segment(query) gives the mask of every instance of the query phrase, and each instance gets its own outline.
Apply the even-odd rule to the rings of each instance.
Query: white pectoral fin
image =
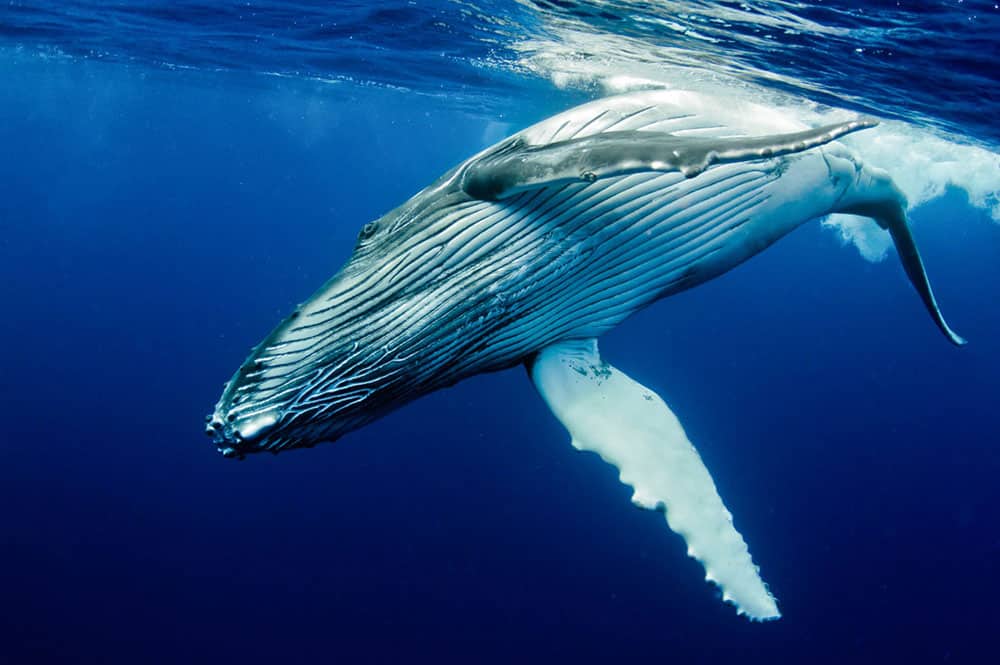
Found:
[[[781,617],[776,602],[762,581],[741,535],[735,530],[730,512],[725,508],[710,475],[676,417],[659,396],[601,360],[595,339],[562,342],[542,349],[529,367],[532,378],[542,397],[570,433],[575,448],[596,452],[606,461],[619,469],[621,481],[634,489],[633,502],[642,508],[665,509],[668,526],[686,540],[689,554],[705,566],[707,579],[720,586],[724,599],[734,604],[739,612],[759,621]]]

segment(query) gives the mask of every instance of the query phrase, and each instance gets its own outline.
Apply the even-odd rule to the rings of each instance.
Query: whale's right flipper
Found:
[[[665,510],[669,527],[685,539],[689,553],[706,567],[706,579],[721,586],[724,600],[734,603],[739,613],[759,621],[781,617],[775,601],[761,579],[741,535],[734,528],[731,515],[721,501],[711,476],[673,413],[659,396],[601,360],[595,339],[566,341],[544,348],[529,364],[529,371],[540,394],[571,435],[574,447],[595,452],[619,469],[621,481],[634,489],[633,502],[640,507]]]
[[[878,122],[868,117],[796,132],[754,137],[711,138],[674,135],[670,133],[650,131],[611,131],[539,145],[528,143],[519,134],[499,144],[496,149],[469,162],[461,176],[461,186],[468,195],[483,200],[501,200],[530,189],[577,182],[592,182],[599,179],[643,172],[679,172],[688,177],[697,176],[711,165],[765,159],[800,152],[821,146],[852,132],[875,126]]]

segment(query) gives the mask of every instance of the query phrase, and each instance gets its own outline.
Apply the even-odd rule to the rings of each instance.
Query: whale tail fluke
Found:
[[[859,181],[852,194],[835,212],[865,216],[874,219],[879,226],[889,231],[906,274],[919,295],[934,322],[949,341],[957,346],[963,346],[968,342],[952,330],[944,318],[935,297],[906,215],[907,199],[887,174],[883,170],[867,167],[859,173]]]
[[[948,340],[957,346],[964,346],[968,341],[953,331],[943,317],[932,290],[920,255],[902,206],[898,205],[881,217],[875,217],[876,221],[889,230],[906,274],[920,296],[935,323]]]

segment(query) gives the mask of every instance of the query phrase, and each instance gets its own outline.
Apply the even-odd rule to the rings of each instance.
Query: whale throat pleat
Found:
[[[331,296],[313,299],[290,324],[286,334],[257,358],[257,366],[247,378],[255,398],[245,403],[248,387],[233,396],[237,413],[265,410],[286,401],[303,410],[302,397],[311,394],[330,399],[327,405],[352,403],[359,388],[347,380],[386,355],[381,348],[329,346],[336,339],[364,340],[376,333],[399,359],[419,353],[421,370],[404,385],[394,389],[396,363],[385,367],[380,381],[369,381],[386,393],[401,394],[422,389],[423,382],[448,385],[478,371],[512,366],[542,346],[568,336],[596,336],[613,327],[632,312],[672,289],[682,288],[700,261],[718,251],[765,199],[776,178],[774,164],[742,163],[716,166],[697,178],[687,179],[676,173],[640,173],[605,179],[589,185],[568,184],[536,188],[504,201],[472,201],[458,196],[434,212],[423,229],[400,240],[384,270],[343,275]],[[345,300],[344,292],[360,296]],[[340,391],[347,401],[332,397]]]
[[[530,364],[530,372],[537,389],[556,416],[569,431],[575,448],[595,452],[619,470],[621,481],[634,489],[632,500],[638,507],[664,510],[668,526],[686,540],[689,554],[704,565],[707,579],[721,587],[723,599],[734,604],[738,612],[758,621],[781,617],[775,600],[764,584],[741,535],[734,528],[731,515],[720,498],[710,474],[673,413],[658,395],[601,360],[595,339],[565,341],[544,348]]]

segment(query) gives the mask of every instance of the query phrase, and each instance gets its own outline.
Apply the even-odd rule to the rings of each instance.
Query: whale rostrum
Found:
[[[638,506],[663,510],[670,528],[681,535],[725,598],[751,619],[773,619],[780,613],[709,474],[677,418],[659,395],[601,359],[596,340],[632,313],[660,299],[704,283],[757,254],[806,221],[837,212],[869,216],[891,234],[906,273],[937,326],[953,344],[965,344],[943,319],[906,218],[906,200],[886,172],[866,165],[837,139],[877,124],[867,117],[810,129],[785,113],[740,100],[670,89],[632,93],[591,102],[538,123],[468,159],[382,218],[365,225],[346,265],[257,345],[228,383],[206,427],[219,451],[228,457],[306,447],[336,439],[425,394],[477,374],[524,364],[541,396],[569,432],[575,447],[593,451],[617,468]]]

